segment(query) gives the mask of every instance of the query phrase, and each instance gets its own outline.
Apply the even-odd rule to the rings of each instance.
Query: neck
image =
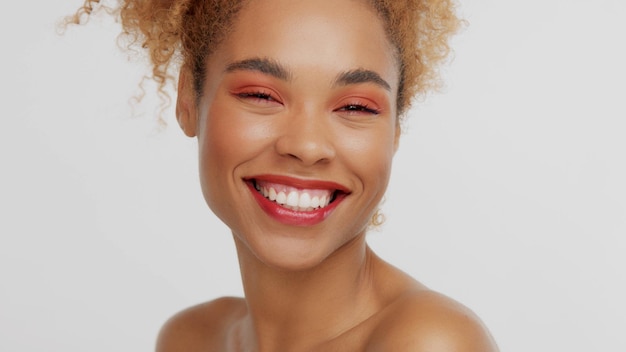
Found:
[[[236,238],[244,290],[248,307],[248,315],[241,329],[253,335],[259,351],[268,350],[294,350],[298,347],[328,341],[364,321],[377,309],[377,301],[371,283],[373,274],[372,269],[374,256],[365,243],[365,235],[362,234],[339,249],[314,268],[296,271],[288,271],[270,267],[261,262],[241,243]]]

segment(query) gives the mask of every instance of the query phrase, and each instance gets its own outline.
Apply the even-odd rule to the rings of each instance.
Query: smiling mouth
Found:
[[[289,186],[282,184],[253,179],[249,180],[257,192],[270,201],[286,209],[299,212],[311,212],[325,208],[337,199],[337,195],[346,194],[342,191],[337,189],[305,189]]]

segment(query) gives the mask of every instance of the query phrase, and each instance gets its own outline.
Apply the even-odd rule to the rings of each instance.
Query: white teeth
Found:
[[[276,198],[276,202],[280,204],[286,204],[287,200],[287,197],[284,192],[279,192],[281,193],[278,193]]]
[[[299,207],[302,208],[306,209],[310,207],[311,207],[311,198],[309,194],[307,193],[303,193],[300,197],[298,204]]]
[[[275,202],[286,208],[297,211],[311,211],[320,208],[324,208],[329,204],[331,197],[330,191],[312,190],[313,191],[297,190],[288,190],[277,192],[274,187],[266,187],[258,184],[254,186],[262,195],[270,200]],[[319,193],[329,193],[322,195]]]
[[[287,199],[286,204],[290,206],[295,207],[299,205],[298,197],[299,199],[299,197],[297,192],[293,191],[292,192],[291,191],[287,197]]]
[[[277,194],[274,188],[270,188],[268,193],[267,191],[265,192],[269,194],[265,195],[267,197],[269,195],[269,199],[272,201],[275,201],[277,197]]]
[[[310,203],[310,207],[314,208],[318,208],[320,205],[320,201],[319,197],[316,196],[312,198]]]

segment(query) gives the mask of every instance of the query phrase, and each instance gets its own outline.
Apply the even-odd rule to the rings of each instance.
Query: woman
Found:
[[[393,157],[400,135],[400,118],[414,95],[425,92],[432,84],[435,65],[446,55],[448,37],[458,24],[450,1],[278,0],[252,1],[127,1],[122,1],[119,11],[126,33],[137,38],[150,53],[155,78],[162,88],[178,55],[182,56],[176,106],[176,117],[186,136],[198,138],[201,187],[209,208],[233,231],[246,298],[222,298],[190,308],[172,317],[161,330],[157,351],[496,351],[497,347],[478,318],[460,304],[431,290],[377,257],[366,245],[365,235],[387,186]],[[93,8],[89,0],[73,20]]]

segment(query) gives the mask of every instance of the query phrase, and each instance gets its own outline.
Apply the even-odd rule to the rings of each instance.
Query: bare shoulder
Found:
[[[467,308],[454,300],[431,290],[421,289],[409,293],[399,298],[385,310],[375,329],[370,337],[367,350],[373,352],[379,351],[418,352],[422,351],[435,352],[494,352],[498,351],[496,344],[486,328],[477,316]]]
[[[190,351],[207,351],[218,350],[225,341],[227,329],[242,315],[245,309],[245,304],[242,298],[224,297],[188,308],[171,317],[162,327],[157,340],[156,352]]]

